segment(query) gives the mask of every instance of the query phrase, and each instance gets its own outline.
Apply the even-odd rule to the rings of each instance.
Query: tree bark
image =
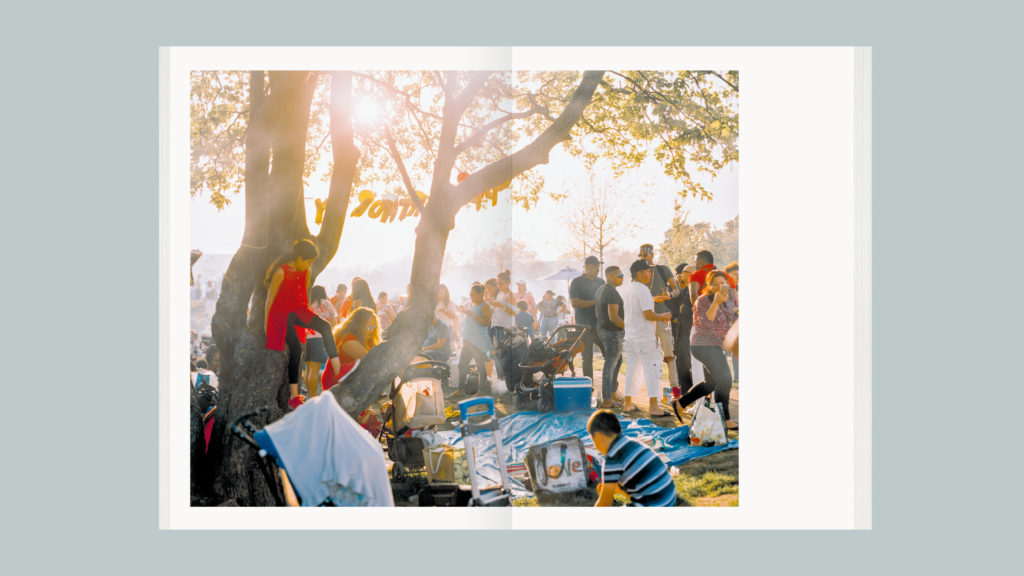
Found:
[[[336,254],[343,230],[355,177],[355,173],[360,154],[354,143],[354,132],[352,124],[353,99],[352,94],[352,72],[334,72],[331,76],[331,134],[333,169],[327,202],[322,225],[316,240],[320,253],[313,267],[313,274],[318,276]]]
[[[242,245],[234,256],[224,277],[222,290],[212,324],[214,338],[221,352],[220,403],[207,461],[213,476],[207,487],[219,501],[233,501],[240,505],[275,505],[272,489],[255,460],[255,451],[229,434],[226,427],[237,417],[260,408],[268,409],[253,422],[261,427],[281,417],[287,395],[285,352],[267,350],[263,323],[266,300],[265,278],[269,266],[297,240],[309,236],[302,203],[303,187],[302,177],[310,110],[316,77],[311,72],[270,72],[268,94],[264,95],[262,72],[253,73],[250,85],[251,110],[246,140],[246,226]]]

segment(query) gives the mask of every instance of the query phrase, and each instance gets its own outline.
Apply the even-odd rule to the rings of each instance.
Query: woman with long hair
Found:
[[[720,270],[714,270],[707,275],[705,289],[694,303],[693,312],[693,329],[690,349],[693,356],[702,363],[705,369],[705,381],[694,386],[679,399],[673,402],[672,407],[677,417],[682,421],[683,410],[694,401],[713,392],[715,401],[721,403],[727,426],[731,429],[739,427],[730,419],[729,406],[729,399],[732,386],[732,379],[723,348],[723,341],[735,318],[735,308],[731,301],[731,293],[728,274]]]
[[[371,291],[367,281],[361,278],[355,278],[353,282],[351,295],[352,299],[351,306],[351,311],[361,307],[371,309],[376,315],[377,307]]]
[[[458,322],[458,309],[452,301],[449,290],[445,284],[439,284],[438,299],[435,314],[439,320],[448,325],[452,329],[453,348],[457,348],[461,340],[461,327]]]
[[[334,328],[332,340],[338,351],[341,365],[338,371],[329,366],[325,370],[321,378],[322,389],[326,392],[354,369],[359,360],[366,356],[371,349],[381,342],[380,337],[378,320],[374,311],[364,306],[353,310],[343,324]]]
[[[294,407],[303,402],[298,393],[302,344],[305,340],[305,328],[310,328],[321,335],[330,363],[336,370],[341,368],[337,349],[330,337],[331,325],[311,309],[308,300],[308,295],[310,277],[309,270],[318,253],[316,245],[308,239],[296,241],[290,253],[282,257],[270,267],[265,278],[268,293],[265,310],[266,349],[283,351],[287,342],[288,361],[289,405]]]

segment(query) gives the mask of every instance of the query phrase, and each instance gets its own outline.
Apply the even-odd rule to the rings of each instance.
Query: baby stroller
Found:
[[[394,506],[382,445],[340,407],[333,395],[325,394],[313,399],[292,412],[260,429],[254,423],[264,419],[259,417],[266,409],[245,414],[231,423],[230,431],[258,451],[258,462],[276,504],[280,506]]]
[[[446,421],[443,387],[448,385],[450,377],[450,367],[446,363],[429,360],[417,360],[406,368],[396,384],[392,383],[388,404],[383,417],[384,424],[377,438],[386,445],[388,455],[393,463],[392,476],[396,480],[412,470],[425,471],[423,451],[426,446],[421,437],[412,434],[418,430],[429,430]]]
[[[574,357],[583,350],[583,338],[589,326],[572,324],[557,327],[546,341],[536,341],[530,346],[526,361],[519,364],[522,374],[520,389],[514,398],[517,409],[536,409],[541,412],[548,412],[554,410],[554,393],[553,386],[554,378],[568,370],[575,376],[575,370],[573,364]]]

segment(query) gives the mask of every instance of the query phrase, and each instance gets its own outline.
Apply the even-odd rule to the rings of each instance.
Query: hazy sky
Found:
[[[448,253],[459,260],[503,238],[515,236],[545,260],[556,260],[566,253],[571,241],[563,226],[569,206],[546,198],[528,211],[507,202],[501,197],[498,206],[476,211],[473,206],[464,207],[456,217],[456,227],[449,238]],[[412,254],[417,218],[384,223],[364,217],[347,218],[338,253],[328,270],[342,258],[347,266],[378,266],[383,263],[408,260]],[[598,180],[620,189],[620,193],[631,198],[645,182],[649,185],[648,200],[642,208],[642,215],[631,238],[624,238],[614,248],[632,249],[645,241],[659,245],[673,218],[678,186],[652,163],[620,178],[614,178],[607,169],[597,167]],[[233,198],[230,206],[219,212],[203,197],[191,200],[191,248],[197,248],[209,254],[233,254],[239,246],[244,226],[244,196]],[[700,179],[715,197],[712,201],[686,200],[683,207],[691,211],[689,222],[707,221],[717,227],[738,214],[738,168],[733,164],[715,179]],[[558,148],[552,152],[549,164],[535,169],[543,171],[547,190],[584,190],[589,184],[589,173],[581,161]],[[312,198],[326,198],[328,185],[313,176],[304,196]],[[315,210],[313,200],[307,200],[306,210],[311,232],[315,234],[320,227],[314,223]],[[430,182],[418,183],[417,189],[426,190]],[[373,242],[373,250],[365,250],[368,242]]]

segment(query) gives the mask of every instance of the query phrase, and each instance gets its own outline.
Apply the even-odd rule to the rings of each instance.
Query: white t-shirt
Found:
[[[512,328],[515,324],[514,313],[507,312],[501,305],[502,302],[507,303],[514,311],[516,302],[513,294],[509,293],[499,293],[494,304],[491,322],[492,327]]]
[[[656,341],[656,322],[644,318],[643,310],[654,310],[655,303],[648,287],[641,283],[632,281],[618,289],[623,301],[623,319],[625,326],[624,341],[637,342]]]

